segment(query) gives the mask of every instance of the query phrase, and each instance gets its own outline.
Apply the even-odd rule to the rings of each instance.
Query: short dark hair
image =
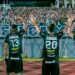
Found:
[[[17,25],[16,24],[12,24],[12,29],[17,29]]]
[[[51,32],[53,32],[55,28],[55,25],[56,24],[52,23],[48,26],[48,30]]]

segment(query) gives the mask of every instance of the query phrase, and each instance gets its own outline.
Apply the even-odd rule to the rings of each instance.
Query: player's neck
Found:
[[[54,34],[54,32],[47,32],[50,34]]]
[[[10,33],[15,34],[17,33],[13,31]]]

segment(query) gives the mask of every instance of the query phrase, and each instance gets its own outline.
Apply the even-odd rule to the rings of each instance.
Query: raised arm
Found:
[[[41,32],[40,27],[39,27],[37,22],[34,16],[32,15],[30,15],[30,19],[33,24],[38,32],[40,33]]]
[[[71,33],[73,28],[71,28],[71,25],[74,19],[74,16],[72,14],[69,18],[68,16],[68,20],[66,24],[67,34],[68,32],[69,36],[73,37],[72,33]],[[74,28],[74,25],[73,26]]]
[[[24,30],[26,32],[28,28],[28,25],[26,21],[23,22]]]
[[[25,33],[26,32],[28,28],[27,19],[28,18],[24,18],[24,19],[21,17],[19,17],[19,20],[17,21],[19,21],[23,24],[24,28]]]
[[[68,29],[71,25],[72,22],[74,18],[75,17],[72,16],[68,17],[68,19],[66,23],[66,27],[64,28],[63,33],[65,30],[69,30]]]

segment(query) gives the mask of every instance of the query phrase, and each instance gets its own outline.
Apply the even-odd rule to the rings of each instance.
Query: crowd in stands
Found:
[[[0,10],[0,25],[3,25],[1,24],[5,25],[4,24],[8,25],[6,24],[10,25],[12,23],[16,23],[17,25],[22,24],[23,21],[29,24],[31,24],[30,20],[29,19],[29,15],[32,14],[34,15],[37,20],[38,23],[42,25],[43,23],[43,25],[47,25],[53,22],[58,23],[64,23],[68,20],[66,19],[72,15],[75,16],[75,9],[71,8],[65,8],[67,9],[62,8],[56,9],[57,8],[43,7],[11,7],[11,8],[7,10],[1,9]]]

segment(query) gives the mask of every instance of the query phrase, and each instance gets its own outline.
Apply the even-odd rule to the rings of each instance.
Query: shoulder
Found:
[[[24,31],[26,30],[22,29],[16,33],[20,34],[18,33],[26,32]]]
[[[48,32],[44,32],[42,31],[41,30],[40,35],[45,36],[47,33]]]
[[[63,35],[63,32],[62,31],[60,32],[54,33],[57,35]]]
[[[63,32],[62,31],[55,34],[57,35],[59,39],[63,36]]]
[[[25,32],[25,30],[23,29],[18,32],[16,33],[20,36],[22,36]]]

